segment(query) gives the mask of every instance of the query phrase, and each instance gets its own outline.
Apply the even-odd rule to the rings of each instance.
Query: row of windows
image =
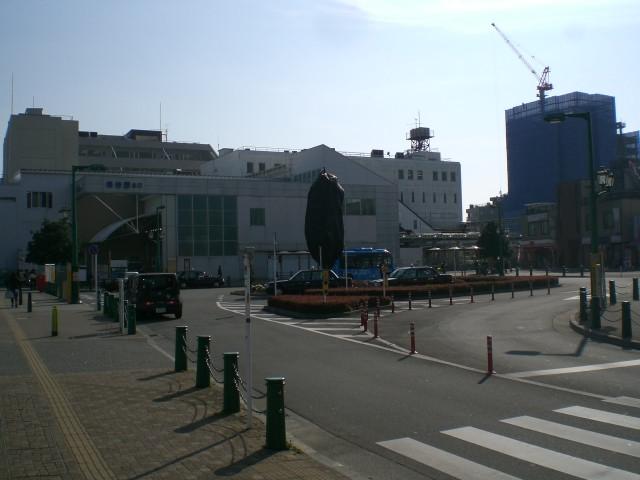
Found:
[[[442,203],[448,203],[448,199],[451,198],[453,203],[457,205],[457,193],[453,193],[452,196],[448,197],[447,193],[442,193]],[[438,203],[438,196],[434,191],[432,194],[432,204]],[[415,197],[415,192],[412,191],[410,196],[411,198],[411,203],[416,203]],[[422,191],[422,203],[426,203],[426,193]],[[400,201],[404,203],[404,196],[403,192],[400,192]]]
[[[198,160],[207,161],[212,159],[210,153],[205,151],[180,152],[157,150],[113,150],[109,148],[83,148],[79,149],[79,156],[98,157],[108,157],[122,159],[160,159],[181,160]]]
[[[376,215],[376,208],[375,199],[346,199],[345,204],[345,215]]]
[[[52,192],[27,192],[27,208],[52,208]]]
[[[139,189],[143,188],[143,182],[117,181],[112,181],[110,180],[105,182],[105,187],[109,189],[115,188],[116,189]]]
[[[447,181],[456,182],[456,172],[439,171],[432,171],[432,180],[435,181],[441,180],[442,181]],[[415,173],[415,180],[423,180],[424,178],[423,171],[418,169]],[[414,170],[408,168],[407,173],[407,180],[414,180]],[[398,169],[398,179],[402,181],[405,177],[403,169]]]

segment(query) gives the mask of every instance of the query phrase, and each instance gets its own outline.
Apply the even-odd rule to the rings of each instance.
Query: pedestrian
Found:
[[[34,269],[32,269],[29,273],[29,277],[28,275],[29,281],[29,286],[30,290],[34,290],[36,283],[36,277],[37,277],[36,273]]]
[[[16,272],[12,272],[9,277],[7,284],[7,290],[6,297],[11,299],[12,308],[18,308],[18,289],[19,283],[18,276]]]

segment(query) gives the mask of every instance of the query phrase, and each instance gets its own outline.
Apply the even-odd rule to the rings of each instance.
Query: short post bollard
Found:
[[[54,305],[52,309],[51,323],[51,335],[53,336],[57,336],[58,334],[58,311],[57,306]]]
[[[533,296],[533,283],[530,279],[529,281],[530,295],[531,296]]]
[[[360,312],[360,326],[363,327],[365,323],[365,306],[364,302],[361,302],[360,307],[361,305]]]
[[[99,311],[101,310],[101,291],[99,290],[97,290],[96,295],[96,310]]]
[[[592,296],[591,301],[591,329],[601,329],[601,321],[600,317],[601,313],[601,306],[600,297]]]
[[[495,301],[495,283],[492,283],[491,288],[491,300],[494,301]]]
[[[638,278],[633,278],[632,280],[633,284],[632,291],[632,295],[633,300],[637,301],[640,300],[640,293],[638,283]]]
[[[515,295],[515,289],[514,282],[511,282],[511,298],[513,299]]]
[[[453,291],[453,286],[451,285],[449,285],[449,305],[453,305],[452,295]]]
[[[27,310],[28,313],[32,312],[32,296],[31,292],[28,292]]]
[[[615,281],[611,280],[609,282],[609,301],[610,305],[615,305],[617,302],[616,288]]]
[[[136,305],[128,302],[127,317],[127,331],[128,335],[135,335],[137,327],[137,318]]]
[[[175,347],[175,361],[174,363],[176,372],[183,371],[187,371],[187,354],[186,350],[187,346],[186,342],[188,326],[176,326]]]
[[[418,352],[416,352],[415,339],[415,324],[414,322],[410,322],[410,332],[409,330],[410,336],[410,354],[414,354]]]
[[[196,388],[205,388],[210,386],[210,375],[208,369],[208,364],[207,360],[210,343],[210,336],[197,336],[197,351],[196,374]]]
[[[487,345],[487,374],[489,375],[494,374],[496,373],[494,369],[493,363],[492,342],[492,336],[488,336],[486,337]]]
[[[428,291],[428,308],[432,308],[432,292],[430,288]]]
[[[470,303],[474,303],[474,295],[473,286],[470,286]]]
[[[584,277],[584,267],[581,263],[580,268],[580,277]]]
[[[379,318],[380,315],[380,297],[376,297],[376,313]]]
[[[363,327],[363,331],[366,332],[368,331],[368,310],[365,310],[364,317]]]
[[[581,324],[585,324],[588,318],[587,309],[587,291],[586,287],[580,287],[580,307],[579,320]]]
[[[567,270],[566,266],[563,266],[562,269],[562,276],[566,278]]]
[[[550,278],[551,277],[547,276],[547,294],[550,295]]]
[[[531,264],[529,267],[529,275],[532,276],[533,274],[533,268]]]
[[[412,310],[412,296],[410,291],[408,294],[408,306],[409,310]]]
[[[395,308],[394,297],[395,296],[391,295],[391,313],[395,313]]]
[[[224,368],[223,409],[224,413],[236,413],[240,411],[240,404],[239,385],[240,381],[238,377],[238,362],[239,352],[226,352],[223,354],[224,364]]]
[[[624,300],[622,303],[622,335],[621,335],[624,340],[630,340],[632,337],[631,314],[631,309],[630,302]]]
[[[266,424],[266,448],[273,450],[283,450],[287,449],[285,418],[284,389],[285,381],[285,377],[269,377],[265,379],[267,387],[267,401]]]

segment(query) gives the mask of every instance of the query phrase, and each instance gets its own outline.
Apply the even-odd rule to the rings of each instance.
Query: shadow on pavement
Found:
[[[165,372],[145,377],[139,378],[138,377],[137,381],[149,381],[161,378],[167,376],[174,375],[180,372],[171,371],[167,371]]]
[[[215,471],[215,474],[221,476],[232,476],[241,473],[245,468],[250,467],[269,458],[277,453],[277,451],[270,450],[263,448],[254,453],[226,467],[221,468]]]
[[[178,391],[153,399],[153,402],[166,402],[189,394],[203,389],[194,386],[183,390]]]
[[[198,429],[210,424],[214,423],[231,415],[233,415],[229,413],[219,412],[218,413],[205,417],[199,420],[175,429],[174,432],[183,434],[190,433]]]

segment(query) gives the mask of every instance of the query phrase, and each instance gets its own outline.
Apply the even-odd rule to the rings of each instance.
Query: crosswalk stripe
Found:
[[[488,479],[505,480],[518,480],[518,478],[474,462],[423,443],[410,438],[401,438],[397,439],[379,442],[378,445],[388,449],[446,474],[462,480],[484,480]]]
[[[631,397],[622,396],[618,397],[602,400],[609,403],[627,406],[638,408],[640,408],[640,399],[635,398]]]
[[[559,375],[564,374],[581,373],[609,369],[631,367],[640,365],[640,359],[634,360],[612,362],[599,364],[560,368],[530,371],[519,372],[508,374],[509,377],[516,378],[525,378],[537,376]]]
[[[592,446],[603,449],[636,457],[640,457],[640,443],[633,441],[594,432],[528,416],[521,416],[513,418],[501,420],[502,422],[549,435],[579,443]]]
[[[441,432],[453,437],[531,463],[587,480],[640,480],[640,475],[593,462],[550,450],[507,437],[478,429],[474,427],[463,427]]]
[[[640,430],[640,418],[584,407],[578,406],[573,406],[556,410],[554,411],[556,412],[605,423],[637,430]]]
[[[357,331],[360,329],[357,327],[353,328],[353,327],[346,328],[334,327],[303,327],[309,330],[318,331]]]

